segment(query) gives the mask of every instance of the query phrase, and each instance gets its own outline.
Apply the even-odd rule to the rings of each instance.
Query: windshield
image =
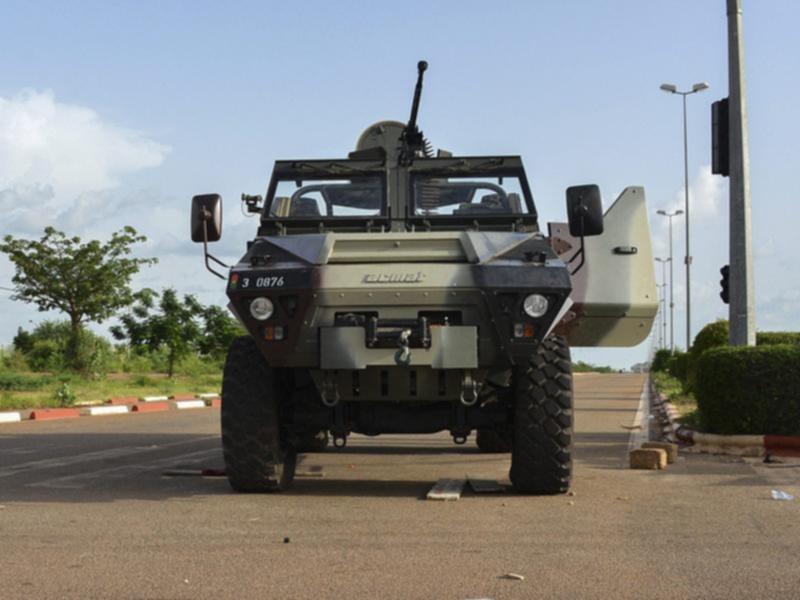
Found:
[[[386,206],[383,179],[379,176],[352,176],[345,179],[281,179],[277,181],[273,198],[269,208],[269,217],[293,217],[305,219],[339,217],[352,218],[386,216]]]
[[[522,215],[529,213],[520,180],[517,176],[491,177],[492,178],[463,176],[448,177],[425,175],[415,175],[413,179],[414,216],[475,216],[482,215],[489,216]]]

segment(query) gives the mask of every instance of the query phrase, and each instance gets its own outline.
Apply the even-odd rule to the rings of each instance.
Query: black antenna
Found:
[[[409,121],[404,130],[401,136],[402,150],[400,156],[400,160],[401,164],[410,164],[418,153],[427,156],[428,152],[423,134],[419,129],[417,125],[417,117],[421,96],[424,73],[429,65],[426,61],[419,61],[417,66],[418,70],[418,78],[416,84]]]

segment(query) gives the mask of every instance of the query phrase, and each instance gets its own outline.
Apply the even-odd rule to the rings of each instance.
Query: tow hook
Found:
[[[410,365],[411,357],[409,346],[409,339],[412,333],[411,329],[403,329],[398,338],[398,345],[400,349],[395,353],[394,358],[397,365],[404,366]]]
[[[461,404],[468,407],[474,406],[477,402],[478,398],[478,385],[476,381],[474,381],[469,371],[465,371],[462,378],[460,400]]]
[[[326,373],[323,377],[320,394],[322,403],[328,407],[334,407],[339,403],[340,397],[338,387],[335,380],[331,375]]]

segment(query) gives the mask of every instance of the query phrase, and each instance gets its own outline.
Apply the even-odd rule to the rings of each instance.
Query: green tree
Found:
[[[84,325],[89,322],[102,322],[133,302],[134,295],[130,287],[131,278],[144,265],[155,263],[155,258],[134,258],[130,256],[134,244],[145,241],[146,237],[138,234],[134,228],[126,227],[112,234],[111,239],[104,243],[97,240],[82,242],[81,237],[70,237],[52,227],[47,227],[41,240],[16,239],[8,234],[0,245],[0,252],[6,253],[15,267],[13,299],[35,304],[40,311],[57,310],[67,314],[70,324],[70,340],[66,358],[69,368],[84,370],[79,347]]]
[[[147,349],[151,351],[157,351],[163,348],[167,349],[168,375],[173,376],[176,362],[196,349],[203,333],[196,319],[203,314],[204,309],[193,295],[185,295],[181,301],[173,288],[166,288],[161,295],[147,288],[136,294],[136,301],[131,312],[120,317],[122,325],[111,327],[111,334],[118,340],[128,340],[131,347],[135,350]]]
[[[225,356],[232,341],[237,337],[245,335],[245,331],[237,319],[233,318],[228,311],[217,305],[210,305],[204,309],[202,314],[203,328],[202,336],[199,341],[198,350],[203,355],[212,357],[217,359]]]

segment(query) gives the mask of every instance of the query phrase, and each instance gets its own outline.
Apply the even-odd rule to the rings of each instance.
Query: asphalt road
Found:
[[[354,438],[345,450],[303,456],[294,490],[280,495],[236,495],[222,478],[163,477],[164,470],[222,467],[216,409],[0,425],[0,598],[496,598],[798,598],[800,585],[800,501],[772,501],[769,490],[778,488],[800,496],[800,469],[789,464],[772,467],[735,458],[688,455],[663,472],[632,471],[625,468],[630,431],[639,402],[644,378],[634,375],[580,375],[576,382],[576,466],[572,496],[544,497],[467,493],[457,502],[431,502],[423,498],[437,478],[472,476],[507,481],[508,456],[479,454],[472,442],[457,448],[446,435]],[[509,572],[524,575],[523,582],[502,577]]]

